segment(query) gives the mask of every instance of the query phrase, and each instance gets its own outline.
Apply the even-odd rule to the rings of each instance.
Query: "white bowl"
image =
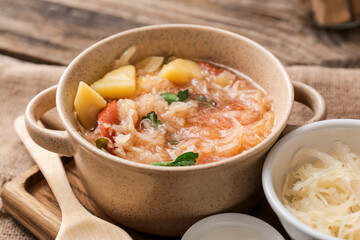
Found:
[[[306,225],[286,210],[280,199],[285,178],[290,168],[289,165],[294,155],[301,147],[308,146],[321,151],[329,152],[331,147],[332,143],[338,140],[348,145],[354,152],[359,154],[360,149],[358,149],[360,141],[360,120],[339,119],[327,120],[309,124],[299,128],[288,134],[282,138],[276,143],[267,156],[264,165],[262,175],[262,182],[266,198],[270,205],[277,215],[288,234],[294,239],[308,240],[319,239],[336,240],[340,239],[320,232]]]
[[[239,239],[268,240],[284,240],[281,234],[275,230],[272,226],[265,222],[259,219],[252,216],[238,213],[225,213],[221,214],[218,214],[207,217],[199,221],[189,228],[184,235],[181,240],[193,240],[216,239],[226,240]]]

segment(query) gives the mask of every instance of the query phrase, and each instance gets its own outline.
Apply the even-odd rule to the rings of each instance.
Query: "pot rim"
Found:
[[[249,158],[271,147],[271,143],[275,141],[281,133],[285,127],[289,118],[292,108],[294,100],[294,92],[292,83],[284,67],[278,59],[268,50],[256,42],[236,33],[214,27],[192,24],[161,24],[132,29],[115,34],[97,42],[84,50],[78,56],[74,58],[65,70],[60,79],[56,96],[56,104],[60,117],[65,129],[76,143],[102,159],[101,161],[106,161],[132,168],[135,168],[147,171],[164,172],[188,172],[205,170],[227,165],[239,161]],[[290,101],[285,112],[285,117],[282,119],[275,119],[278,126],[275,132],[273,130],[269,136],[257,145],[250,149],[232,157],[220,161],[199,165],[180,167],[173,167],[155,166],[147,164],[139,163],[124,159],[120,157],[108,154],[92,145],[77,131],[75,127],[71,125],[64,114],[65,110],[61,103],[61,94],[64,88],[63,84],[66,80],[67,75],[72,71],[75,64],[84,56],[98,47],[106,43],[122,36],[139,32],[160,29],[174,29],[172,28],[183,29],[199,29],[218,33],[239,39],[255,47],[268,56],[276,65],[279,69],[287,84],[285,87],[289,93],[289,99],[286,101]]]

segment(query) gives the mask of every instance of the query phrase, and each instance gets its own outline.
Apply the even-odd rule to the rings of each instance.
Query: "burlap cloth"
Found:
[[[13,126],[13,122],[17,115],[23,114],[27,104],[31,98],[44,89],[57,83],[65,67],[30,64],[18,61],[8,57],[0,56],[0,112],[1,122],[0,135],[1,139],[0,144],[0,189],[4,183],[19,175],[34,164],[34,163],[16,135]],[[297,67],[288,67],[287,69],[292,79],[306,83],[316,89],[324,96],[328,109],[328,118],[347,118],[360,119],[360,69],[333,69],[318,67],[299,66]],[[11,217],[4,212],[0,212],[0,239],[34,239],[34,237]],[[291,119],[292,123],[300,122],[311,116],[311,111],[304,108],[301,104],[296,104]],[[0,198],[0,209],[2,204]]]

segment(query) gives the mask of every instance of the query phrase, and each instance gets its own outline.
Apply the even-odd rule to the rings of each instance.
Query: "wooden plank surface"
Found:
[[[55,198],[45,180],[37,167],[35,166],[24,173],[20,176],[6,184],[1,194],[3,201],[5,210],[34,234],[37,238],[46,240],[55,238],[61,223],[61,211]],[[102,213],[95,203],[89,197],[81,182],[76,170],[74,162],[71,158],[64,158],[66,173],[74,193],[81,203],[87,209],[94,214],[108,221],[115,223],[115,222]],[[253,215],[267,222],[275,227],[286,239],[290,239],[281,225],[275,214],[270,207],[264,197],[261,203],[250,213]],[[168,238],[144,234],[119,225],[124,229],[132,236],[134,240],[163,240]],[[170,238],[175,240],[181,238]]]
[[[105,0],[101,1],[93,0],[0,0],[0,54],[9,55],[29,61],[65,65],[84,49],[95,42],[114,33],[140,26],[165,23],[191,23],[215,26],[241,34],[255,40],[269,49],[284,63],[288,65],[317,65],[333,67],[360,67],[360,28],[344,30],[326,30],[315,27],[310,19],[302,16],[294,1],[284,0],[181,0],[135,0],[127,1]]]

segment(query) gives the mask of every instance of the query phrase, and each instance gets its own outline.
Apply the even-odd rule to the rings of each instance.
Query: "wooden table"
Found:
[[[102,0],[0,0],[0,54],[8,55],[32,62],[66,65],[83,50],[95,42],[112,34],[139,26],[167,23],[190,23],[214,26],[229,30],[243,35],[256,41],[270,50],[286,65],[318,65],[322,66],[356,68],[360,67],[360,28],[345,30],[326,30],[314,26],[312,19],[302,16],[302,11],[295,7],[295,0],[150,0]]]
[[[172,23],[189,23],[213,26],[239,33],[256,41],[270,50],[286,65],[313,65],[331,67],[360,68],[360,28],[337,30],[328,30],[317,27],[309,17],[304,15],[300,9],[295,8],[295,1],[287,0],[133,0],[129,1],[119,0],[0,0],[0,55],[6,55],[30,62],[58,65],[66,65],[83,50],[97,41],[115,33],[136,27],[155,24]]]

